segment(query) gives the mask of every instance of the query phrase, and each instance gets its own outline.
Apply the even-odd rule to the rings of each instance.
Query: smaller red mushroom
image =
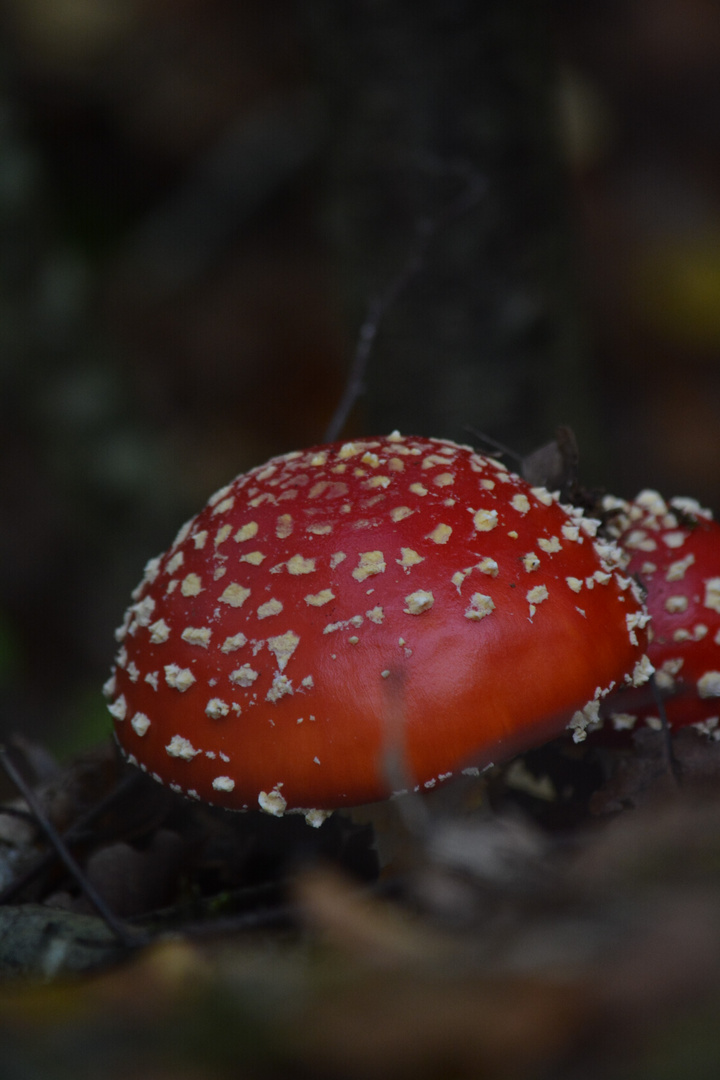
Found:
[[[318,825],[331,809],[379,800],[390,795],[399,771],[415,790],[426,791],[467,769],[473,771],[572,729],[578,741],[597,719],[602,698],[619,683],[643,683],[651,669],[645,653],[647,617],[634,582],[619,570],[622,552],[596,534],[598,523],[511,473],[500,463],[449,441],[394,434],[287,453],[235,479],[181,530],[167,554],[150,562],[117,636],[121,645],[107,689],[118,740],[129,759],[178,792],[235,809],[259,808],[269,813],[301,812]],[[391,776],[390,759],[402,762]]]
[[[691,725],[720,739],[720,524],[692,498],[675,498],[667,502],[654,490],[644,490],[631,503],[608,497],[603,508],[613,514],[609,529],[629,555],[627,572],[640,578],[647,591],[646,603],[651,617],[649,656],[656,670],[656,684],[663,698],[668,722],[671,727]],[[658,706],[646,688],[624,691],[606,703],[611,724],[618,730],[633,727],[639,720],[658,729],[661,723]]]

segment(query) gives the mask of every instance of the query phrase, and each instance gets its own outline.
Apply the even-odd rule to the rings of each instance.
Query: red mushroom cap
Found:
[[[667,503],[655,490],[644,490],[632,502],[610,499],[604,505],[615,514],[610,528],[630,557],[626,572],[638,575],[647,590],[647,605],[651,618],[651,637],[647,652],[656,671],[656,683],[664,698],[669,726],[701,725],[702,730],[720,735],[720,526],[693,498],[674,498]],[[618,729],[634,726],[639,719],[654,727],[660,727],[659,708],[646,690],[622,692],[607,702],[611,723]]]
[[[107,691],[119,741],[127,756],[177,791],[234,809],[261,808],[272,813],[329,809],[383,799],[391,792],[389,760],[397,761],[417,790],[554,737],[570,723],[578,739],[597,717],[600,700],[616,683],[647,679],[643,609],[635,584],[616,570],[623,557],[612,543],[595,539],[597,523],[508,472],[502,464],[448,441],[394,434],[289,453],[235,479],[181,530],[167,554],[151,561],[118,633],[121,646]]]

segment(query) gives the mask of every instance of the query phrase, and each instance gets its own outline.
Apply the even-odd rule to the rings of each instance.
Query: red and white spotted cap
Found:
[[[644,490],[631,502],[606,498],[604,509],[614,514],[609,528],[630,556],[627,572],[639,575],[647,591],[646,603],[652,618],[648,653],[656,671],[656,682],[663,696],[669,724],[674,727],[692,724],[720,739],[720,524],[692,498],[675,498],[667,502],[654,490]],[[611,722],[616,729],[631,728],[640,720],[652,727],[660,727],[659,709],[647,692],[626,692],[608,702]]]
[[[120,746],[129,759],[178,792],[231,808],[304,813],[317,825],[330,809],[382,799],[393,793],[389,761],[398,762],[413,789],[426,790],[464,770],[472,771],[559,734],[568,724],[579,740],[597,717],[601,700],[617,683],[642,683],[651,669],[644,653],[646,615],[635,583],[618,570],[623,556],[611,542],[596,538],[597,523],[510,473],[502,464],[449,441],[393,434],[289,453],[241,476],[213,496],[203,510],[182,528],[167,554],[150,562],[117,636],[121,646],[106,690]]]

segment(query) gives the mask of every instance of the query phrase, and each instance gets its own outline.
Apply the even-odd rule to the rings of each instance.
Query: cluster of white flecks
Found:
[[[656,490],[645,489],[631,502],[609,497],[604,500],[603,509],[613,515],[609,527],[610,533],[619,539],[626,550],[642,559],[639,569],[641,577],[650,582],[658,572],[674,588],[664,601],[665,611],[670,615],[684,616],[672,633],[672,641],[682,648],[686,643],[710,640],[718,647],[717,664],[720,669],[720,623],[716,617],[720,612],[720,576],[704,577],[699,591],[697,581],[693,580],[688,588],[688,579],[695,564],[695,554],[684,550],[698,520],[712,521],[713,514],[691,497],[677,497],[666,502]],[[663,660],[655,674],[657,688],[665,694],[672,695],[685,664],[685,656],[673,656]],[[709,668],[696,681],[697,694],[702,698],[720,698],[720,670]],[[609,717],[615,728],[621,730],[633,728],[639,717],[637,713],[615,712]],[[693,726],[720,740],[720,713]],[[650,728],[660,729],[660,716],[650,714],[642,718]],[[705,619],[698,618],[698,606],[705,609]],[[716,628],[712,638],[708,622],[714,623]]]
[[[558,496],[539,487],[517,491],[517,478],[500,463],[449,441],[405,439],[396,432],[381,441],[369,439],[277,457],[216,492],[201,515],[184,525],[166,556],[150,561],[117,634],[120,647],[115,663],[127,692],[118,694],[115,676],[105,685],[111,714],[118,723],[126,720],[141,740],[150,730],[153,718],[129,705],[133,685],[143,681],[158,694],[163,684],[179,694],[203,694],[202,712],[217,721],[265,703],[272,707],[306,693],[312,708],[315,676],[306,670],[291,678],[286,668],[297,651],[309,613],[319,612],[311,633],[336,648],[360,646],[362,636],[391,618],[401,629],[397,642],[404,658],[412,655],[413,630],[401,616],[421,617],[436,607],[438,571],[431,554],[439,549],[463,617],[472,625],[498,616],[490,582],[503,573],[498,551],[520,540],[517,529],[534,508],[558,503]],[[625,619],[630,644],[638,645],[637,630],[646,623],[635,581],[623,574],[623,554],[613,542],[597,537],[599,523],[572,506],[562,506],[566,517],[555,536],[539,528],[530,550],[515,549],[509,557],[528,574],[527,617],[531,622],[548,607],[554,588],[568,589],[578,600],[575,609],[584,620],[583,593],[614,584],[621,603],[629,591],[637,606]],[[592,544],[600,567],[587,577],[558,577],[553,556],[584,542]],[[347,579],[366,586],[367,605],[346,618],[322,621],[323,609],[337,599]],[[172,734],[165,747],[168,756],[190,761],[200,754],[230,765],[227,753],[196,748],[187,733]],[[381,597],[383,575],[400,572],[409,579],[401,612],[391,611]],[[569,724],[578,741],[597,720],[601,700],[613,687],[597,687],[594,696]],[[140,671],[143,638],[167,651],[167,660],[154,670]],[[283,582],[289,577],[307,583],[302,617],[287,601]],[[272,791],[258,794],[259,806],[273,814],[287,809],[280,781]],[[172,659],[172,642],[178,638],[198,651],[197,663],[183,667]],[[473,563],[452,566],[452,552],[459,538],[466,553],[468,531],[479,551]],[[182,612],[202,594],[208,619],[199,625],[183,622]],[[372,531],[389,522],[396,526],[397,548],[373,543]],[[644,656],[624,678],[635,686],[645,681],[652,669]],[[236,785],[228,769],[219,773],[212,785],[219,793],[230,793]],[[467,504],[467,475],[456,486],[458,467],[478,475],[473,500]],[[188,569],[187,557],[200,551],[205,556],[203,573]],[[273,669],[271,686],[257,689],[268,669],[267,652]],[[316,719],[296,706],[298,724]],[[167,615],[179,596],[189,602]],[[268,722],[274,726],[277,714],[269,709]],[[382,668],[377,677],[388,678],[390,669]],[[239,630],[237,614],[242,609],[243,630]]]

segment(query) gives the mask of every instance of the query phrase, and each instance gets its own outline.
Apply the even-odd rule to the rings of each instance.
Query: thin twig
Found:
[[[414,246],[403,268],[380,295],[371,300],[364,320],[360,328],[354,356],[343,393],[325,434],[324,442],[333,442],[339,437],[355,404],[365,391],[365,381],[367,366],[383,317],[392,307],[401,293],[423,269],[429,248],[436,235],[450,223],[476,205],[485,191],[485,184],[480,176],[466,169],[462,171],[467,179],[467,187],[447,208],[434,219],[421,219],[415,226]]]
[[[491,450],[494,454],[508,457],[519,466],[522,464],[522,456],[517,452],[499,441],[490,435],[479,431],[471,426],[467,426],[465,430],[472,436],[476,444],[480,444],[483,448],[483,453],[485,447]]]
[[[81,843],[89,835],[86,831],[90,825],[115,802],[135,786],[142,775],[138,770],[133,770],[131,774],[125,777],[111,792],[79,818],[61,835],[66,845]],[[21,874],[0,891],[0,906],[10,903],[29,885],[53,865],[58,857],[56,850],[51,850],[41,855]],[[29,821],[36,821],[34,815],[28,812],[16,811]],[[4,806],[0,809],[0,814],[13,813],[12,809]]]
[[[185,923],[179,923],[173,930],[173,935],[180,935],[187,940],[203,940],[211,938],[225,936],[232,933],[242,933],[250,931],[285,928],[299,925],[299,910],[297,904],[279,903],[277,906],[259,909],[230,916],[223,916]],[[139,919],[155,931],[155,927],[152,913]]]
[[[15,765],[4,745],[0,745],[0,762],[9,778],[15,785],[27,803],[48,840],[70,873],[74,877],[87,899],[93,906],[119,941],[127,948],[132,948],[140,944],[138,940],[113,913],[92,883],[83,872],[79,864],[46,814],[37,796]]]
[[[667,769],[678,787],[682,785],[682,771],[681,766],[675,755],[673,748],[670,728],[663,698],[654,673],[650,677],[649,682],[652,692],[654,702],[658,709],[663,737],[663,745]]]

